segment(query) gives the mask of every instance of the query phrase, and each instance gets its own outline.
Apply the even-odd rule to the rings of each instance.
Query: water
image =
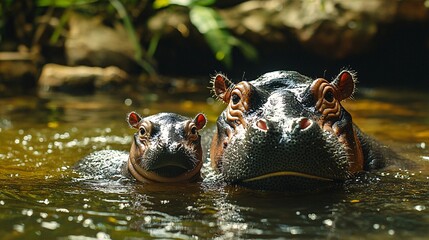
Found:
[[[297,194],[255,191],[208,181],[191,184],[126,184],[114,182],[101,182],[81,181],[71,168],[76,161],[95,150],[107,149],[128,150],[133,132],[125,122],[126,113],[135,110],[146,115],[164,111],[173,111],[193,117],[197,112],[205,112],[212,126],[223,106],[209,98],[209,90],[203,90],[199,93],[177,93],[173,95],[165,93],[119,94],[97,94],[89,96],[74,96],[62,94],[51,94],[0,99],[0,239],[181,239],[273,239],[292,238],[327,239],[397,239],[402,238],[425,239],[429,233],[429,164],[429,100],[424,92],[360,89],[355,101],[347,101],[345,105],[361,128],[420,165],[416,170],[383,171],[364,175],[340,188],[320,192]]]

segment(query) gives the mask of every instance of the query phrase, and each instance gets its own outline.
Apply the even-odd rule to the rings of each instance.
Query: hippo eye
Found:
[[[234,105],[240,103],[238,102],[242,99],[236,94],[233,94],[232,97],[232,101]]]
[[[139,129],[139,132],[140,136],[144,136],[146,133],[146,129],[142,127]]]
[[[190,131],[192,132],[190,133],[194,135],[197,134],[197,127],[195,126],[193,126]]]
[[[192,123],[187,126],[188,136],[190,141],[194,141],[198,139],[198,130],[197,126]]]
[[[324,98],[327,102],[331,102],[334,101],[334,96],[332,91],[327,91],[324,96]]]

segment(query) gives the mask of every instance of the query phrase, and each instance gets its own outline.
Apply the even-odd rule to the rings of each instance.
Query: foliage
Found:
[[[3,34],[3,30],[5,22],[5,13],[8,8],[9,8],[12,3],[13,0],[4,0],[0,2],[0,43],[1,43],[3,39],[2,34]]]
[[[128,14],[126,10],[122,4],[119,0],[110,0],[110,1],[112,5],[117,11],[122,20],[123,20],[124,26],[136,50],[135,55],[135,59],[144,69],[150,73],[153,73],[154,71],[153,67],[147,62],[143,60],[143,51],[138,39],[136,32],[129,15]]]
[[[80,5],[85,5],[97,2],[97,0],[37,0],[35,4],[39,7],[53,7],[66,8],[75,6]]]
[[[99,3],[108,5],[108,2],[115,9],[122,22],[133,45],[135,50],[134,58],[137,63],[141,66],[149,73],[154,73],[155,71],[151,64],[145,60],[143,54],[143,50],[141,46],[133,24],[130,16],[125,8],[123,4],[120,0],[111,0],[107,1],[91,0],[72,0],[74,1],[66,0],[37,0],[37,7],[50,7],[65,8],[67,9],[81,5],[87,5],[95,3]],[[66,10],[60,20],[60,24],[59,24],[51,38],[51,43],[53,43],[59,38],[59,33],[67,21],[69,11]],[[129,1],[131,5],[133,1]]]
[[[70,16],[71,9],[91,9],[91,6],[95,6],[98,11],[100,10],[114,13],[121,19],[122,23],[128,34],[130,40],[132,41],[135,51],[134,58],[147,72],[152,73],[155,71],[153,67],[147,60],[152,58],[162,37],[160,33],[154,33],[148,47],[147,51],[142,47],[133,22],[135,20],[128,12],[126,7],[130,9],[141,2],[138,0],[111,0],[107,1],[103,0],[36,0],[33,2],[37,10],[35,15],[45,14],[47,18],[52,17],[53,9],[63,9],[62,14],[59,18],[59,21],[50,37],[50,44],[54,45],[58,42]],[[156,0],[152,3],[150,14],[154,14],[159,10],[173,5],[177,5],[185,7],[189,9],[189,16],[191,22],[202,35],[213,52],[216,59],[228,67],[232,67],[232,51],[234,47],[238,48],[247,59],[257,59],[257,52],[254,47],[231,34],[219,13],[211,7],[215,4],[216,0]],[[3,27],[6,16],[5,9],[13,9],[14,0],[2,0],[0,7],[0,30],[3,31]],[[151,16],[143,16],[147,21]],[[37,22],[34,22],[34,28],[37,28]],[[48,9],[47,13],[41,9]],[[14,17],[12,12],[10,17]],[[33,40],[33,44],[38,42]],[[0,41],[2,36],[0,33]]]
[[[257,59],[257,51],[253,46],[239,39],[231,34],[220,15],[214,9],[209,7],[211,5],[216,1],[212,0],[156,0],[153,5],[155,9],[169,6],[170,5],[178,5],[187,7],[190,11],[190,20],[192,23],[204,37],[214,54],[216,59],[220,61],[230,68],[232,67],[232,51],[233,47],[239,48],[245,57],[252,60]]]

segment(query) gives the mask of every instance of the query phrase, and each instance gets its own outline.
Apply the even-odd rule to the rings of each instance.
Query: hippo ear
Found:
[[[197,128],[197,130],[201,130],[206,125],[207,121],[207,120],[204,114],[200,113],[198,113],[193,120],[193,121]]]
[[[212,83],[213,81],[213,91],[215,94],[216,98],[224,102],[224,103],[228,103],[231,95],[230,94],[231,89],[233,86],[232,82],[224,75],[222,74],[218,74],[213,78]]]
[[[355,85],[356,79],[355,74],[352,72],[347,70],[343,70],[332,82],[331,84],[336,88],[337,92],[337,97],[339,101],[349,98],[353,95],[355,89]]]
[[[141,120],[142,119],[140,115],[133,111],[134,112],[130,112],[127,117],[127,121],[130,127],[134,128],[138,128],[138,125]]]

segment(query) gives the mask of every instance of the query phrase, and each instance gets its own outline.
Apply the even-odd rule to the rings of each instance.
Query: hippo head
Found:
[[[342,107],[341,101],[351,97],[355,88],[354,72],[344,70],[331,82],[321,78],[313,80],[296,72],[286,71],[279,71],[267,73],[252,81],[243,81],[236,84],[231,83],[223,74],[217,74],[213,79],[213,91],[217,98],[227,104],[226,109],[222,112],[217,121],[217,130],[213,138],[210,153],[212,167],[221,172],[227,182],[264,190],[304,190],[323,187],[350,178],[353,174],[362,170],[363,166],[363,156],[360,144],[355,132],[350,114]]]
[[[200,113],[196,115],[194,119],[190,119],[173,113],[161,113],[143,118],[136,113],[131,111],[128,116],[127,121],[131,127],[138,130],[134,135],[132,144],[129,155],[128,168],[129,172],[138,180],[142,182],[188,182],[196,180],[200,178],[200,170],[202,166],[202,157],[201,138],[198,131],[204,127],[206,123],[206,117]]]

